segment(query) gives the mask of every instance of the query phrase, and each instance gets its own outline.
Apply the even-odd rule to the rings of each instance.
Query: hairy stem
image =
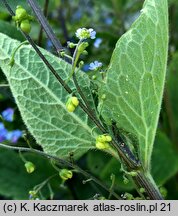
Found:
[[[113,192],[109,191],[111,190],[99,180],[95,177],[90,174],[79,167],[78,165],[71,163],[68,161],[55,156],[50,155],[42,151],[30,148],[20,147],[16,147],[8,145],[7,145],[0,143],[0,147],[5,149],[16,150],[20,151],[21,152],[29,152],[37,154],[49,159],[55,160],[59,165],[61,165],[69,167],[75,169],[82,174],[87,178],[92,179],[92,181],[93,181],[101,187],[113,195],[115,198],[120,199],[121,199],[118,194],[112,191]]]
[[[156,185],[151,175],[150,174],[146,174],[142,171],[139,171],[137,175],[138,176],[133,177],[133,179],[139,190],[139,188],[144,188],[147,196],[146,198],[148,198],[152,200],[163,200],[163,198]]]

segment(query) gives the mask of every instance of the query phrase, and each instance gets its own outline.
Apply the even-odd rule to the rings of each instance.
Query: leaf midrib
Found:
[[[57,103],[60,104],[63,109],[66,110],[66,107],[65,106],[53,92],[46,86],[37,79],[32,74],[28,72],[26,68],[25,68],[21,65],[20,65],[18,61],[18,64],[16,60],[15,59],[15,64],[25,72],[35,81],[45,89],[49,95],[53,97],[54,101],[55,99]],[[68,114],[78,122],[79,122],[80,125],[86,130],[90,133],[92,132],[92,130],[87,124],[83,124],[83,123],[80,118],[78,118],[77,114],[76,116],[74,112],[72,113],[68,112]],[[12,57],[8,55],[9,54],[3,52],[3,51],[2,49],[2,53],[4,53],[5,57],[6,55],[9,60]],[[27,45],[23,47],[28,47],[28,45]],[[22,49],[24,48],[21,48],[18,50]],[[9,79],[13,79],[12,77]],[[19,51],[18,52],[19,54]]]

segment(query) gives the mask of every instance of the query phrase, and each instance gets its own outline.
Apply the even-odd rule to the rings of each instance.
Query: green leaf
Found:
[[[152,161],[151,160],[152,168],[152,174],[156,182],[159,186],[161,186],[166,183],[167,179],[168,180],[175,175],[178,171],[178,153],[176,149],[165,134],[163,132],[159,131],[156,136],[155,142],[155,146],[153,150]]]
[[[129,191],[133,189],[133,185],[131,181],[128,182],[128,184],[125,184],[123,174],[124,174],[121,170],[121,166],[120,162],[115,159],[116,158],[111,158],[111,156],[107,155],[104,153],[100,151],[98,151],[94,152],[92,151],[87,154],[87,163],[88,167],[92,173],[98,177],[110,187],[111,185],[111,175],[114,174],[116,178],[115,179],[115,190],[121,191],[125,190]]]
[[[150,161],[160,110],[165,80],[167,58],[168,40],[168,12],[167,0],[146,0],[142,9],[139,17],[131,27],[131,29],[122,36],[117,43],[107,72],[106,81],[101,87],[99,94],[101,98],[104,93],[107,98],[103,101],[100,99],[100,104],[99,109],[107,124],[111,124],[112,122],[116,122],[118,129],[122,130],[122,133],[134,143],[136,143],[136,150],[143,165],[147,171],[150,167]]]
[[[18,40],[23,41],[25,40],[20,31],[17,30],[17,27],[16,27],[8,22],[7,22],[0,20],[0,32],[4,34],[8,35],[8,36]]]
[[[49,176],[56,174],[56,170],[53,169],[49,161],[43,158],[33,154],[29,153],[25,153],[24,155],[27,160],[31,161],[35,164],[36,168],[36,169],[33,174],[28,174],[24,166],[24,163],[20,158],[18,154],[11,150],[5,150],[1,149],[0,154],[0,159],[1,157],[0,164],[0,194],[6,197],[6,198],[21,199],[28,199],[29,197],[29,191],[34,189],[32,188],[46,180]],[[55,181],[54,181],[52,185],[54,190],[54,185],[57,193],[57,186],[59,186],[60,182],[60,178],[58,176],[57,180],[59,181],[57,185]],[[45,190],[44,194],[46,198],[49,198],[49,190]]]
[[[85,112],[79,107],[77,107],[75,112],[71,113],[68,112],[65,105],[68,97],[68,94],[41,60],[31,46],[24,46],[18,50],[15,56],[15,64],[12,68],[8,65],[12,52],[20,43],[2,34],[0,34],[0,65],[8,80],[11,89],[24,121],[32,135],[36,138],[37,143],[41,145],[46,153],[62,157],[69,157],[69,153],[73,152],[75,157],[79,157],[88,150],[95,147],[95,138],[91,136],[92,132],[93,124],[88,118]],[[41,50],[48,60],[64,80],[67,79],[71,71],[71,65],[58,58],[44,50]],[[89,87],[90,83],[87,75],[78,71],[77,76],[80,85],[92,108],[94,107],[93,101]],[[73,81],[70,81],[70,86],[74,91],[75,89]]]
[[[26,2],[27,1],[21,0],[15,0],[7,2],[9,3],[13,11],[15,11],[16,7],[19,5],[23,6],[23,7],[29,11],[30,11],[30,8]],[[3,3],[1,3],[0,6],[0,12],[5,12],[5,10],[8,14],[8,12]],[[44,0],[35,0],[42,6],[44,4]]]
[[[178,130],[178,93],[177,95],[178,89],[178,84],[177,86],[178,80],[178,69],[177,71],[178,65],[178,53],[175,53],[169,65],[168,71],[166,88],[165,95],[165,104],[167,112],[167,114],[170,126],[170,130],[171,130],[170,134],[174,144],[178,145],[178,136],[177,138]]]

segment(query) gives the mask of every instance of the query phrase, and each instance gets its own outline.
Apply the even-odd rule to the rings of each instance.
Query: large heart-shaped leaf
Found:
[[[66,157],[69,156],[69,152],[73,152],[75,157],[79,157],[89,149],[94,148],[95,140],[91,135],[93,124],[85,113],[79,106],[74,113],[69,113],[66,109],[65,105],[67,100],[68,94],[41,60],[31,46],[24,46],[18,50],[15,56],[15,65],[11,68],[8,64],[13,50],[19,45],[18,41],[12,39],[5,35],[0,33],[0,65],[8,80],[10,87],[20,111],[23,119],[29,130],[43,148],[45,152],[62,157]],[[71,72],[71,65],[49,53],[44,50],[41,50],[48,60],[65,81]],[[77,76],[80,85],[83,91],[86,95],[91,107],[94,105],[90,90],[89,88],[90,84],[89,80],[86,74],[79,72]],[[70,80],[69,84],[72,89],[75,89],[73,82]]]
[[[131,143],[137,143],[137,150],[141,161],[145,169],[149,169],[151,156],[160,110],[164,86],[165,80],[167,58],[168,40],[168,9],[167,0],[146,0],[142,9],[139,17],[131,27],[132,28],[120,38],[113,53],[106,77],[106,83],[100,87],[100,99],[105,95],[106,100],[100,100],[100,107],[102,115],[108,124],[115,122],[117,126],[127,138],[133,142]]]

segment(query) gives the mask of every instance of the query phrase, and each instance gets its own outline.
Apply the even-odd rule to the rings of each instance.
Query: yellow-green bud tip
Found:
[[[66,106],[67,111],[72,112],[74,112],[75,108],[75,107],[72,103],[68,103]]]
[[[109,144],[106,142],[101,142],[97,141],[96,144],[96,148],[101,150],[108,149],[110,148]]]
[[[79,101],[77,97],[72,97],[71,100],[72,104],[76,107],[79,105]]]
[[[63,169],[59,172],[59,177],[60,175],[61,179],[65,181],[72,178],[73,176],[73,175],[72,171],[71,171],[67,169]]]
[[[27,172],[29,173],[33,173],[35,170],[35,166],[32,162],[28,161],[29,162],[26,162],[24,166],[25,166]]]

